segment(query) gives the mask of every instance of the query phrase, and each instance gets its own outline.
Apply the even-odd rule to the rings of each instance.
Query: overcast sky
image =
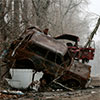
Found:
[[[90,0],[89,11],[93,13],[95,13],[99,15],[100,15],[100,0]],[[96,55],[94,58],[94,60],[92,60],[90,65],[92,66],[92,75],[100,75],[99,69],[100,71],[100,66],[98,65],[99,66],[95,66],[95,62],[96,62],[98,58],[95,57],[99,57],[97,53],[97,51],[95,55]],[[100,25],[99,27],[99,32],[98,30],[97,35],[96,34],[94,39],[96,43],[97,42],[96,44],[99,44],[100,47]]]
[[[90,3],[89,7],[90,11],[95,13],[99,15],[100,15],[100,0],[90,0],[91,5]]]
[[[89,11],[97,14],[100,15],[100,0],[90,0]],[[99,41],[98,40],[100,41],[100,26],[99,28],[99,32],[98,32],[96,36],[95,34],[95,41]]]

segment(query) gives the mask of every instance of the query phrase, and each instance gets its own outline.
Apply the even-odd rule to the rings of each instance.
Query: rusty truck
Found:
[[[9,69],[11,68],[20,69],[32,69],[36,71],[37,72],[43,72],[43,75],[41,79],[40,80],[40,84],[39,91],[44,91],[49,88],[52,89],[56,90],[57,89],[61,89],[66,90],[64,89],[70,90],[80,88],[85,88],[86,85],[90,78],[91,68],[91,66],[81,62],[82,61],[76,60],[79,59],[79,50],[77,42],[78,42],[79,38],[76,36],[69,35],[54,37],[49,36],[45,34],[44,33],[44,32],[39,29],[35,27],[30,27],[23,32],[20,37],[12,42],[8,50],[8,52],[3,60],[7,65],[8,70]],[[74,46],[70,45],[69,41],[68,43],[66,43],[59,40],[65,37],[67,37],[66,39],[72,40],[75,42]],[[76,53],[77,57],[72,55]],[[34,74],[33,76],[33,82],[34,80]]]

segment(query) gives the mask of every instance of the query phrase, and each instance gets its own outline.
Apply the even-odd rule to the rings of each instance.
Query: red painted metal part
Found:
[[[80,60],[81,58],[81,60],[84,59],[93,60],[94,56],[95,49],[90,47],[91,48],[79,48],[75,46],[70,46],[68,47],[71,52],[71,53],[75,55],[75,59],[76,58]]]
[[[84,59],[93,60],[94,56],[95,49],[93,48],[80,48],[79,57],[79,59]]]

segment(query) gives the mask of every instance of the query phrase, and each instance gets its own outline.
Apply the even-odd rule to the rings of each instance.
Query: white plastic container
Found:
[[[8,83],[11,87],[20,89],[24,89],[29,88],[27,87],[31,84],[32,80],[33,74],[34,73],[32,69],[10,69],[10,73],[12,77],[12,79],[10,79],[6,78],[6,79]]]

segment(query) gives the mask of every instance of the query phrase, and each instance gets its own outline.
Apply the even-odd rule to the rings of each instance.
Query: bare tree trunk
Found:
[[[50,4],[50,0],[36,0],[38,1],[32,0],[33,5],[34,5],[36,16],[36,22],[38,26],[42,29],[46,28],[48,23],[47,20],[47,13],[48,15],[47,11],[48,13],[48,8]]]
[[[19,9],[20,5],[19,7],[20,0],[14,0],[14,16],[13,21],[14,19],[13,25],[14,31],[13,29],[13,34],[15,37],[16,38],[20,32],[20,13]]]
[[[0,56],[1,56],[1,54],[3,52],[3,50],[7,48],[6,41],[7,40],[7,31],[6,30],[7,30],[7,27],[5,27],[6,23],[4,19],[4,16],[5,16],[5,7],[6,7],[6,1],[5,0],[0,0],[0,37],[2,37],[2,38],[0,38],[0,41],[1,43],[0,43]],[[1,64],[2,64],[0,59],[0,79],[1,79],[2,72],[5,70],[1,69]],[[1,39],[3,39],[1,40]],[[2,41],[2,42],[1,41]]]
[[[29,22],[28,17],[28,4],[27,0],[24,0],[22,6],[22,22],[24,23],[25,27],[28,27],[28,20]]]
[[[100,18],[99,18],[95,27],[93,31],[90,35],[89,39],[85,45],[84,47],[90,46],[92,40],[98,29],[100,24]]]
[[[6,31],[5,28],[2,27],[6,24],[4,20],[5,13],[6,1],[4,0],[0,0],[0,33],[3,38],[3,41],[5,41],[7,37],[6,35]]]

